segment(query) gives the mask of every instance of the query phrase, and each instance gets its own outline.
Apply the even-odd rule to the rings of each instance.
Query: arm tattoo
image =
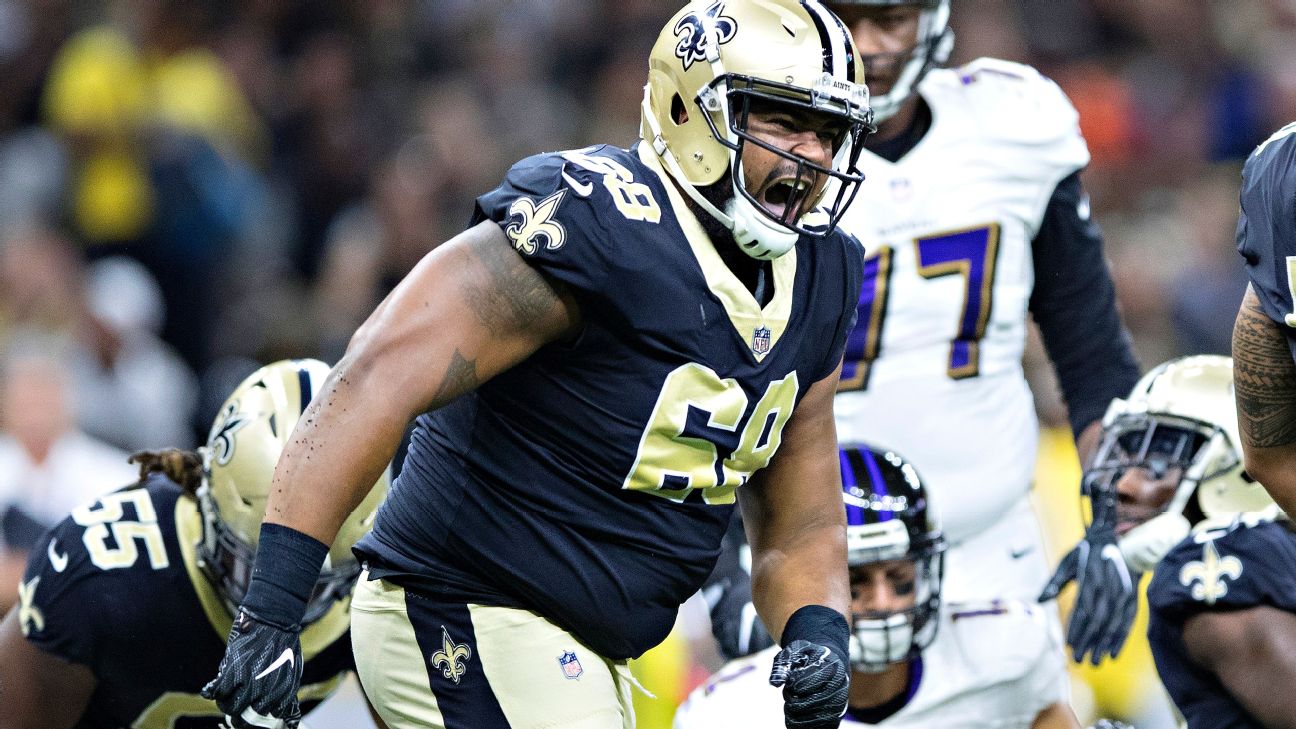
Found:
[[[1235,323],[1232,346],[1234,360],[1235,390],[1242,439],[1249,447],[1265,448],[1281,446],[1296,442],[1296,369],[1284,336],[1278,325],[1265,314],[1255,294],[1249,288]]]
[[[476,388],[479,384],[476,374],[476,359],[470,360],[465,358],[457,348],[453,354],[445,375],[432,400],[431,407],[439,407],[449,402],[461,394]]]
[[[557,314],[562,306],[560,294],[555,285],[523,260],[521,256],[492,236],[475,236],[467,248],[478,264],[473,271],[465,270],[460,289],[469,307],[493,336],[503,336],[540,326]]]

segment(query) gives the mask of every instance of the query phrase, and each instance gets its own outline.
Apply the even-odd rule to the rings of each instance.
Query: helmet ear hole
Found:
[[[689,114],[679,93],[672,96],[670,116],[671,120],[677,125],[683,125],[689,120]]]

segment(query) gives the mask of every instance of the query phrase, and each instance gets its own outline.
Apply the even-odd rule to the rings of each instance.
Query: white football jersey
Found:
[[[906,705],[877,725],[864,724],[847,715],[840,725],[845,729],[878,726],[890,729],[939,728],[1028,729],[1041,711],[1065,698],[1065,670],[1057,656],[1062,649],[1040,606],[1021,601],[945,606],[935,640],[922,655],[923,665],[918,687]],[[731,662],[691,693],[675,714],[674,729],[781,729],[784,725],[782,692],[767,682],[777,647]],[[851,680],[868,680],[857,674]]]
[[[1057,183],[1087,164],[1089,155],[1079,130],[1077,113],[1058,87],[1029,66],[984,58],[959,69],[932,69],[918,89],[933,111],[932,125],[920,142],[895,164],[864,151],[861,166],[867,177],[840,225],[861,240],[868,256],[857,325],[848,343],[836,407],[838,439],[894,449],[916,466],[939,508],[946,535],[954,545],[984,529],[1029,491],[1039,428],[1021,363],[1026,333],[1027,307],[1035,281],[1031,245]]]

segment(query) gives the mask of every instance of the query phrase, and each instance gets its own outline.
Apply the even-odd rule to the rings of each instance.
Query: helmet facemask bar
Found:
[[[208,487],[204,485],[197,494],[202,522],[202,538],[197,547],[199,569],[207,577],[231,615],[235,614],[245,597],[251,581],[256,555],[256,548],[234,533],[219,517],[219,511]],[[350,563],[341,567],[332,567],[327,560],[308,599],[302,621],[303,626],[311,624],[321,618],[341,599],[349,595],[361,571],[359,563]]]
[[[1085,474],[1083,487],[1096,505],[1100,501],[1114,505],[1110,518],[1123,520],[1117,485],[1130,469],[1140,469],[1153,479],[1159,480],[1178,476],[1174,491],[1169,499],[1152,513],[1135,514],[1139,522],[1120,537],[1120,545],[1129,566],[1137,572],[1149,571],[1179,541],[1187,535],[1191,525],[1202,520],[1203,514],[1197,497],[1202,484],[1226,475],[1239,465],[1226,432],[1215,425],[1185,417],[1135,412],[1121,414],[1108,421],[1094,464]]]
[[[730,150],[730,180],[734,194],[777,225],[801,235],[824,237],[832,231],[857,193],[864,176],[858,165],[865,137],[874,129],[866,85],[838,81],[825,72],[812,89],[736,74],[723,74],[701,89],[695,101],[704,111],[704,117],[715,139]],[[826,167],[784,150],[751,134],[748,130],[754,100],[840,119],[845,126],[833,141],[833,167]],[[743,178],[742,161],[744,146],[748,142],[796,164],[793,189],[780,216],[772,213],[749,190]],[[804,222],[833,188],[832,204],[825,209],[826,219],[816,216],[812,225]],[[722,132],[713,116],[717,111],[727,126]],[[816,185],[822,178],[825,182],[815,194]],[[814,192],[815,200],[807,199]]]
[[[914,547],[903,560],[914,564],[914,605],[901,610],[857,613],[852,616],[852,633],[850,641],[851,663],[854,670],[864,673],[880,673],[890,666],[919,656],[934,640],[939,622],[945,545],[943,538],[934,538]],[[851,568],[878,562],[872,561],[856,562],[852,559]]]

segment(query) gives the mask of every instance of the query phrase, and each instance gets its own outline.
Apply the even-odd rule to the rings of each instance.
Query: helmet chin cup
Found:
[[[736,191],[726,207],[727,216],[732,222],[730,228],[735,241],[743,252],[757,260],[772,260],[785,254],[795,245],[800,236],[797,232],[780,225],[758,210],[747,198]]]
[[[850,643],[851,663],[854,670],[864,673],[880,673],[891,665],[905,660],[910,657],[914,639],[913,623],[907,611],[888,615],[882,618],[860,618],[855,620]]]
[[[1119,546],[1128,567],[1132,572],[1139,573],[1152,571],[1165,555],[1177,544],[1189,535],[1192,526],[1180,511],[1163,513],[1133,528],[1120,539]]]

